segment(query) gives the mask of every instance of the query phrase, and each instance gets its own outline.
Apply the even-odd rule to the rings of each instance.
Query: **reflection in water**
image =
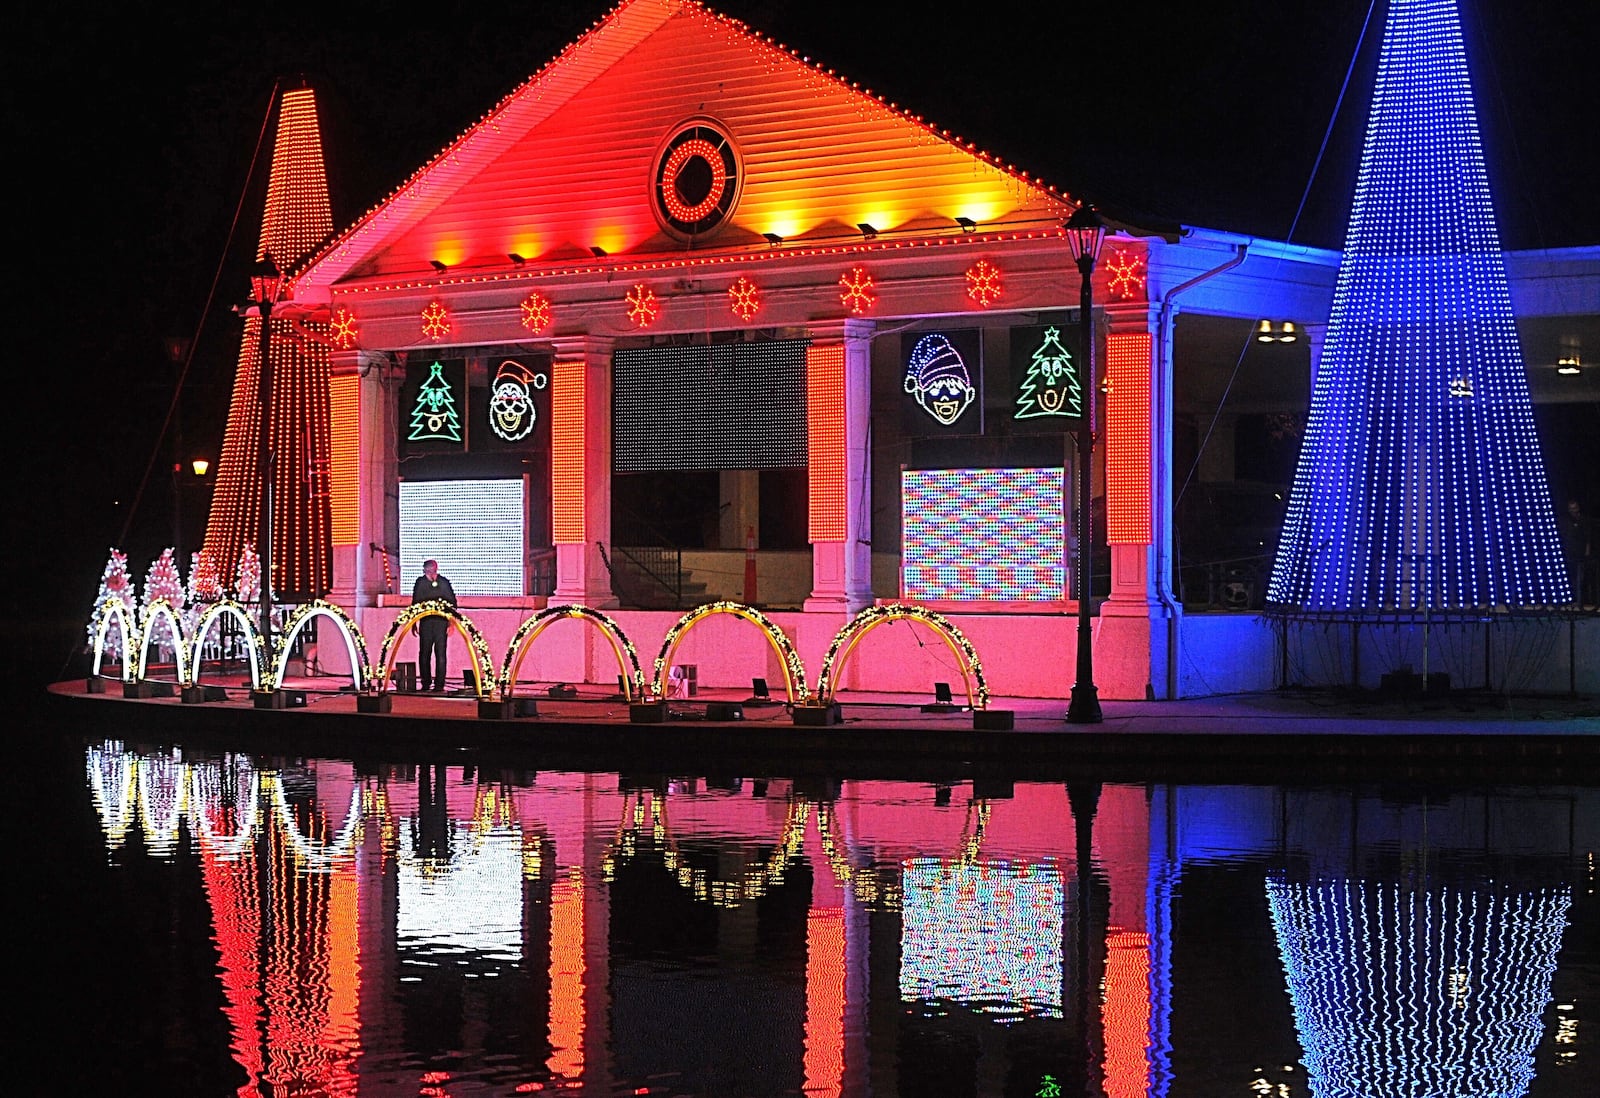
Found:
[[[1273,879],[1266,885],[1314,1092],[1336,1098],[1386,1094],[1525,1095],[1534,1075],[1533,1060],[1570,901],[1569,890],[1508,891],[1494,886],[1409,888],[1394,884],[1344,880],[1302,884]]]
[[[436,765],[364,767],[329,759],[268,768],[245,756],[130,751],[106,742],[86,750],[85,777],[110,855],[196,864],[215,942],[218,988],[236,1062],[249,1079],[238,1094],[532,1093],[1029,1095],[1526,1093],[1541,1063],[1579,1064],[1588,1047],[1578,1008],[1594,989],[1592,958],[1569,977],[1559,1025],[1542,1014],[1562,971],[1563,928],[1589,911],[1571,887],[1585,871],[1581,838],[1600,826],[1594,791],[1522,797],[1494,886],[1459,874],[1438,885],[1426,860],[1494,845],[1463,822],[1496,815],[1478,801],[1435,812],[1419,844],[1409,815],[1368,794],[1215,787],[1022,783],[998,789],[880,781],[802,786],[783,779],[673,779],[598,773],[484,774]],[[1577,1076],[1571,1066],[1546,1072],[1549,1095]],[[1511,865],[1537,866],[1539,882],[1507,882]]]

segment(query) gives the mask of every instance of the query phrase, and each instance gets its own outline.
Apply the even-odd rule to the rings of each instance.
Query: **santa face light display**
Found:
[[[498,437],[507,442],[520,441],[532,431],[536,421],[536,410],[532,398],[532,389],[543,389],[547,383],[547,374],[535,372],[512,359],[501,364],[494,378],[488,405],[488,415],[491,428]]]
[[[904,383],[905,391],[913,396],[919,405],[940,424],[947,427],[953,425],[973,402],[976,391],[967,367],[959,352],[943,334],[930,334],[919,340],[911,354]]]

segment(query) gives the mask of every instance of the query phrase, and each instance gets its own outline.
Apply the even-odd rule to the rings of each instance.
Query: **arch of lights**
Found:
[[[110,600],[103,604],[97,614],[93,652],[92,675],[100,676],[107,635],[112,617],[119,619],[123,640],[123,655],[120,672],[121,680],[130,682],[135,680],[134,663],[130,654],[136,639],[142,644],[141,630],[137,624],[132,611],[119,600]]]
[[[149,651],[153,638],[155,621],[164,617],[168,623],[172,638],[177,681],[188,684],[189,646],[184,636],[177,612],[167,599],[153,599],[144,610],[142,617],[137,678],[145,678],[149,663]]]
[[[989,693],[976,650],[956,626],[943,616],[919,606],[896,603],[865,608],[839,631],[825,656],[815,693],[823,705],[832,702],[845,664],[858,643],[871,631],[881,625],[898,620],[919,622],[934,630],[943,640],[957,661],[971,709],[987,709]]]
[[[665,799],[652,791],[636,793],[630,803],[625,802],[623,818],[601,862],[602,880],[612,883],[618,866],[633,860],[639,853],[639,837],[648,816],[650,838],[661,851],[661,862],[674,881],[696,900],[731,909],[748,900],[761,898],[772,888],[781,885],[787,868],[803,851],[809,806],[804,799],[790,796],[785,822],[775,847],[764,860],[745,864],[739,878],[731,880],[711,876],[706,870],[692,866],[683,858],[665,817]]]
[[[644,690],[643,674],[635,646],[614,620],[597,610],[578,604],[566,604],[547,608],[523,623],[509,642],[499,679],[500,695],[507,698],[513,695],[517,677],[527,649],[546,628],[565,617],[593,623],[607,639],[616,657],[625,687],[626,700],[632,701],[641,696]]]
[[[361,826],[363,822],[363,791],[360,784],[352,788],[350,801],[343,822],[329,841],[314,840],[302,832],[285,795],[283,784],[275,775],[267,775],[265,784],[270,806],[285,838],[294,851],[297,864],[307,869],[323,871],[350,863],[360,842]]]
[[[745,604],[726,600],[721,600],[699,606],[683,615],[666,634],[653,668],[653,689],[658,697],[665,696],[666,682],[670,658],[689,629],[702,620],[717,614],[730,614],[756,625],[764,634],[779,659],[785,675],[785,689],[790,704],[806,704],[808,698],[804,665],[788,636],[759,610]]]
[[[362,691],[367,689],[369,672],[367,647],[360,628],[344,609],[336,604],[321,599],[300,605],[286,620],[270,680],[275,685],[283,682],[287,675],[287,667],[294,640],[308,621],[319,615],[331,619],[340,629],[352,670],[352,679],[355,689]]]
[[[399,614],[386,635],[380,654],[381,673],[369,673],[370,678],[382,689],[387,689],[399,643],[424,617],[443,617],[452,624],[467,644],[472,660],[479,698],[491,698],[495,689],[490,675],[494,663],[486,640],[473,622],[444,600],[430,600],[409,606]]]
[[[746,604],[725,600],[704,604],[685,613],[667,632],[647,683],[634,645],[614,619],[581,603],[549,607],[521,624],[497,667],[486,639],[473,621],[443,600],[415,604],[401,611],[386,634],[376,663],[371,663],[364,634],[349,613],[336,603],[320,599],[296,607],[275,639],[273,658],[264,660],[260,635],[245,605],[227,598],[206,605],[187,634],[176,611],[164,600],[153,600],[135,627],[135,614],[119,602],[107,601],[94,612],[93,675],[100,676],[111,622],[118,619],[125,635],[138,641],[139,660],[124,659],[119,676],[127,683],[145,676],[152,624],[165,617],[174,635],[178,678],[182,686],[196,685],[200,679],[204,639],[220,617],[233,617],[248,645],[252,689],[278,685],[284,680],[293,643],[304,623],[321,614],[338,624],[351,663],[354,686],[359,691],[387,690],[401,640],[425,617],[439,616],[450,622],[468,645],[480,697],[512,696],[519,668],[534,640],[557,619],[575,618],[593,623],[605,635],[617,660],[630,701],[646,695],[665,696],[666,678],[672,656],[691,627],[714,614],[730,614],[757,626],[779,658],[790,705],[833,702],[841,672],[858,643],[875,627],[897,620],[922,623],[939,635],[957,661],[971,708],[986,709],[990,696],[977,651],[965,635],[945,617],[924,607],[899,603],[865,608],[839,631],[826,654],[815,692],[808,689],[803,661],[789,637],[762,612]]]
[[[258,690],[262,688],[263,671],[262,646],[259,632],[247,609],[240,603],[231,599],[223,599],[209,606],[197,619],[190,647],[196,655],[193,664],[190,685],[198,684],[202,661],[199,655],[203,650],[204,639],[212,624],[225,615],[230,616],[239,623],[249,648],[249,664],[252,688]]]
[[[234,861],[246,856],[253,847],[260,818],[259,808],[263,776],[245,755],[228,755],[225,762],[190,766],[188,799],[190,815],[203,842],[222,860]],[[223,809],[232,802],[233,829],[227,831],[219,825]],[[232,784],[231,796],[225,796],[223,790],[227,784]]]

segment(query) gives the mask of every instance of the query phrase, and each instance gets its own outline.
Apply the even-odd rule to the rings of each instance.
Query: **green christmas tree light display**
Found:
[[[431,366],[429,376],[421,385],[411,417],[411,431],[407,439],[412,442],[434,440],[461,442],[461,424],[449,383],[444,377],[442,363],[434,362]]]
[[[1068,418],[1081,418],[1083,414],[1082,392],[1076,364],[1069,350],[1061,343],[1059,328],[1046,327],[1042,343],[1035,349],[1017,398],[1018,409],[1014,416],[1017,420],[1049,416]]]

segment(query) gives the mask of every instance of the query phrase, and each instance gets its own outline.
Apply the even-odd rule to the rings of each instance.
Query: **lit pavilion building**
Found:
[[[1176,499],[1195,464],[1200,481],[1236,479],[1231,442],[1195,453],[1182,428],[1184,380],[1217,372],[1264,317],[1283,318],[1304,336],[1264,390],[1268,411],[1306,407],[1340,268],[1339,253],[1178,225],[1113,224],[1093,277],[1096,378],[1083,376],[1075,269],[1061,226],[1080,201],[702,5],[625,0],[366,214],[304,260],[284,249],[295,330],[327,332],[329,435],[326,490],[327,536],[333,565],[327,591],[375,639],[394,621],[424,558],[436,557],[495,652],[546,602],[605,608],[647,652],[684,608],[720,597],[763,606],[814,673],[840,627],[873,602],[910,601],[947,615],[981,652],[991,692],[1001,696],[1066,697],[1074,639],[1069,434],[1088,385],[1103,393],[1092,483],[1107,548],[1094,638],[1096,679],[1105,698],[1163,697],[1274,686],[1282,640],[1250,613],[1184,616],[1175,539]],[[1509,300],[1518,317],[1564,316],[1600,293],[1600,248],[1507,257]],[[771,672],[769,647],[731,621],[698,631],[680,653],[704,682],[731,686]],[[930,664],[881,639],[857,652],[842,688],[927,692]],[[595,637],[584,648],[541,647],[523,667],[534,680],[610,682],[614,664]]]

